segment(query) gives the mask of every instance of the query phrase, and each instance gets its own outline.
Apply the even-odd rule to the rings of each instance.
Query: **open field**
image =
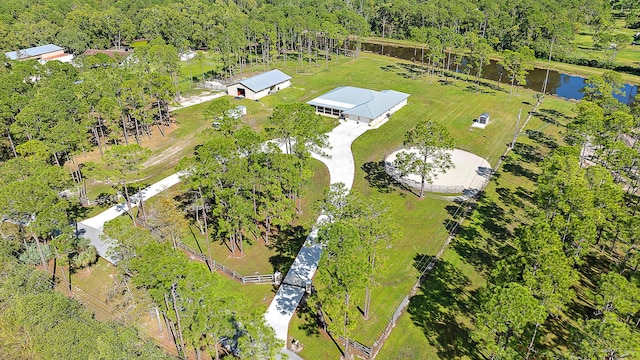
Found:
[[[418,120],[430,118],[444,123],[455,138],[456,146],[484,157],[494,166],[512,137],[519,108],[523,107],[523,120],[534,101],[532,92],[521,90],[521,94],[510,99],[507,92],[482,86],[480,94],[475,94],[475,88],[463,81],[446,84],[436,81],[431,85],[430,78],[412,79],[410,64],[380,56],[367,54],[345,65],[333,67],[320,79],[316,80],[311,77],[305,82],[317,82],[317,88],[329,89],[339,85],[351,85],[382,89],[388,88],[412,94],[408,105],[393,116],[391,120],[379,129],[369,131],[355,141],[352,147],[357,167],[354,189],[366,195],[387,201],[395,212],[396,220],[404,229],[404,237],[392,248],[385,252],[388,259],[388,268],[380,282],[381,286],[373,290],[372,317],[366,322],[362,320],[353,332],[354,339],[369,345],[381,333],[399,301],[406,295],[419,275],[413,263],[425,256],[433,256],[443,243],[447,234],[445,224],[456,207],[454,203],[437,197],[428,197],[422,200],[396,186],[383,172],[380,162],[386,154],[402,145],[405,132],[413,127]],[[300,355],[309,358],[337,358],[339,353],[335,345],[325,335],[313,334],[305,313],[301,313],[290,325],[290,334],[306,346]],[[540,114],[568,113],[574,103],[548,98],[541,107]],[[470,127],[473,118],[485,110],[497,119],[485,129],[474,129]],[[535,115],[528,127],[549,125]],[[337,78],[333,85],[325,84],[333,77]]]
[[[628,40],[628,44],[624,44],[622,50],[618,51],[613,60],[613,62],[620,65],[638,68],[640,65],[640,45],[631,45],[634,36],[639,30],[625,28],[625,21],[622,19],[615,19],[615,27],[614,34],[624,34]],[[574,47],[570,53],[571,57],[577,58],[594,59],[600,61],[610,61],[612,53],[611,50],[598,49],[594,47],[593,35],[593,31],[584,29],[586,30],[581,32],[577,36],[572,43]]]
[[[370,346],[383,329],[398,303],[407,293],[418,277],[414,262],[424,257],[433,256],[443,244],[447,234],[446,224],[456,206],[452,201],[436,196],[429,196],[422,200],[394,184],[381,170],[380,162],[386,154],[402,145],[404,134],[421,119],[433,119],[446,125],[455,140],[456,147],[472,152],[487,159],[494,167],[513,135],[519,109],[524,118],[535,102],[534,92],[520,89],[520,94],[509,97],[508,90],[495,88],[495,84],[481,83],[477,95],[473,84],[460,80],[443,83],[441,79],[421,76],[421,71],[407,62],[371,54],[362,54],[359,59],[342,59],[325,68],[324,63],[302,67],[294,61],[278,67],[293,77],[293,86],[258,102],[233,100],[248,106],[247,122],[259,130],[275,105],[286,102],[304,102],[337,86],[348,85],[371,88],[377,90],[392,89],[412,94],[408,105],[395,114],[388,123],[376,130],[369,130],[352,145],[356,166],[354,189],[366,195],[388,202],[395,214],[396,220],[404,229],[404,237],[384,254],[388,259],[388,266],[384,276],[379,279],[381,285],[373,290],[372,315],[369,321],[360,320],[353,334],[355,339]],[[155,146],[153,157],[171,154],[145,171],[151,179],[160,177],[173,171],[173,165],[192,152],[193,147],[205,139],[208,123],[201,115],[206,103],[176,111],[177,128]],[[314,326],[303,315],[293,319],[289,332],[306,346],[301,355],[307,358],[336,358],[340,355],[337,348],[325,335],[315,334]],[[274,255],[266,251],[256,249],[259,260],[247,255],[238,266],[250,273],[273,269],[273,264],[264,262]],[[246,294],[257,307],[269,302],[264,299],[272,295],[271,287],[248,287],[237,284],[229,287]],[[553,117],[557,113],[568,114],[574,103],[547,97],[539,112]],[[328,182],[318,162],[307,209],[315,197],[319,199]],[[491,113],[492,123],[485,129],[471,128],[472,120],[484,111]],[[447,252],[445,259],[469,273],[469,269],[463,257]],[[528,128],[551,126],[540,117],[534,116]],[[301,221],[306,228],[315,217],[312,210],[305,210],[303,216],[312,216]],[[471,273],[469,277],[476,278],[471,284],[482,284],[481,276]],[[431,347],[425,337],[422,342],[414,341],[416,346]],[[327,131],[336,123],[327,117],[325,127]],[[398,349],[393,349],[400,341],[390,341],[388,347],[398,354]],[[417,325],[403,318],[401,324],[408,327]],[[409,330],[420,339],[420,328]],[[231,267],[234,259],[225,259]]]
[[[527,208],[533,206],[531,197],[535,179],[539,171],[537,164],[557,143],[567,119],[562,116],[553,116],[561,125],[551,124],[548,119],[533,117],[528,126],[529,131],[519,138],[515,150],[511,152],[477,204],[469,219],[463,223],[458,234],[433,271],[429,274],[416,295],[411,301],[407,312],[403,315],[380,353],[380,359],[399,359],[420,357],[425,359],[478,358],[478,352],[471,337],[473,315],[477,310],[477,290],[485,284],[485,278],[492,269],[494,262],[502,256],[497,250],[512,236],[514,228],[528,220]],[[547,340],[550,348],[560,348],[564,345],[552,337]],[[564,323],[567,319],[563,316],[557,323]]]

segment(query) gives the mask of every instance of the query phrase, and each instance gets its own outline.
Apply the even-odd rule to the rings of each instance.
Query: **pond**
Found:
[[[585,87],[586,78],[565,74],[552,70],[549,73],[548,82],[546,92],[549,94],[568,99],[579,100],[583,98],[583,94],[579,90]],[[394,46],[371,43],[362,43],[362,50],[380,54],[401,59],[420,61],[421,49],[416,50],[412,47]],[[504,68],[499,64],[492,60],[483,67],[482,77],[489,80],[500,81],[507,85],[510,81],[507,73],[500,75]],[[546,75],[546,69],[536,68],[529,72],[526,78],[527,84],[523,87],[541,92],[543,88],[544,82]],[[636,95],[638,94],[638,86],[634,85],[625,84],[624,91],[624,95],[616,95],[615,97],[622,102],[628,105],[632,104]],[[463,58],[459,71],[463,72],[468,62],[468,58]],[[454,64],[451,64],[451,69],[455,70]]]

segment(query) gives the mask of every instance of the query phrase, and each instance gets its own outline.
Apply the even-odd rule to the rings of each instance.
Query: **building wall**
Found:
[[[288,80],[284,82],[277,85],[276,84],[276,89],[282,90],[283,89],[291,86],[291,84],[290,80]]]
[[[406,99],[395,105],[390,109],[378,117],[374,119],[367,118],[360,116],[360,117],[352,115],[348,115],[346,118],[349,120],[358,121],[362,123],[370,123],[368,124],[376,123],[383,120],[387,117],[387,114],[392,114],[407,104],[407,99]]]
[[[346,117],[346,119],[359,122],[362,123],[370,123],[372,119],[360,116],[357,116],[349,114]]]
[[[269,88],[265,89],[256,93],[250,90],[247,91],[247,98],[253,100],[257,100],[266,96],[269,95]]]
[[[268,95],[271,90],[272,89],[268,88],[258,92],[254,92],[241,84],[232,84],[227,89],[227,94],[233,96],[238,96],[238,88],[245,89],[245,98],[252,100],[257,100]],[[281,90],[285,88],[290,87],[291,84],[289,80],[285,81],[285,82],[275,85],[272,90],[276,91]]]
[[[391,108],[389,112],[393,114],[394,113],[398,110],[403,107],[408,103],[407,99],[405,99]]]
[[[56,51],[40,55],[38,58],[42,58],[42,59],[46,60],[53,57],[60,56],[64,54],[64,50],[59,50],[57,51]]]

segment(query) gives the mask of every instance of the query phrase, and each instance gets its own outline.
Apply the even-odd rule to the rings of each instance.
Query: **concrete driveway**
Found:
[[[276,337],[286,342],[288,341],[288,329],[289,323],[305,292],[305,288],[297,285],[310,283],[317,269],[322,251],[322,245],[316,242],[316,238],[319,224],[327,221],[326,215],[320,215],[293,263],[265,314],[265,318],[268,324],[274,328]],[[321,161],[326,165],[329,171],[331,184],[343,183],[349,191],[353,184],[355,173],[355,166],[351,146],[354,140],[371,128],[366,124],[347,121],[342,123],[327,134],[329,147],[323,149],[324,154],[312,153],[312,157]]]

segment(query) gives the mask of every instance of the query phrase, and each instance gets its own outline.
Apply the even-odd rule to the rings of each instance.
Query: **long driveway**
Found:
[[[289,323],[304,294],[305,290],[301,285],[310,283],[317,269],[322,250],[322,246],[315,241],[319,224],[326,220],[325,216],[321,215],[312,229],[276,294],[265,315],[266,322],[274,328],[277,338],[287,341]],[[327,134],[329,147],[324,149],[324,154],[313,153],[312,157],[319,160],[325,164],[330,172],[330,184],[343,183],[349,191],[353,184],[355,173],[354,159],[351,150],[351,145],[355,139],[371,128],[366,124],[361,124],[351,121],[347,121],[342,123]],[[78,223],[78,228],[80,235],[88,238],[95,247],[100,256],[115,264],[119,260],[110,254],[108,250],[112,245],[103,241],[102,236],[105,222],[112,220],[126,212],[126,204],[122,203],[112,207],[98,215]],[[142,191],[142,196],[145,200],[180,182],[180,174],[176,173],[150,186]],[[204,101],[212,100],[205,97]],[[191,103],[185,106],[195,105]]]
[[[321,215],[312,229],[278,290],[265,315],[268,324],[274,328],[277,338],[287,342],[288,338],[288,329],[289,323],[305,292],[303,285],[310,283],[317,269],[323,246],[315,241],[318,230],[318,225],[326,220],[326,215]],[[355,139],[371,128],[366,124],[359,124],[353,121],[345,121],[328,133],[328,141],[330,148],[324,149],[325,155],[312,154],[313,157],[323,162],[329,170],[331,184],[343,183],[349,191],[353,184],[355,173],[355,166],[351,149],[351,145]]]

